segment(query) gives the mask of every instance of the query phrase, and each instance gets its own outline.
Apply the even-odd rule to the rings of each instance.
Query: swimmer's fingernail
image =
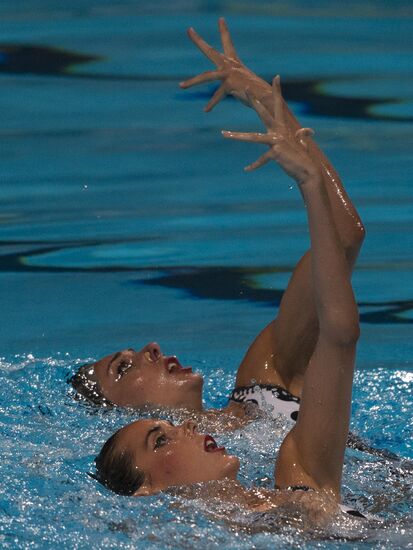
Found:
[[[280,79],[280,75],[276,75],[274,78],[272,84],[274,85],[272,86],[276,88],[277,93],[280,93],[281,91]]]

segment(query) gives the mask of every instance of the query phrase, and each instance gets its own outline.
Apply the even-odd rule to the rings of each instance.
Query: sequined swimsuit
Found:
[[[265,412],[274,419],[281,415],[296,422],[298,416],[301,399],[295,396],[285,389],[277,385],[263,384],[254,384],[256,385],[238,387],[233,390],[228,401],[243,404],[247,407],[245,409],[248,415],[248,404]],[[378,449],[372,446],[354,433],[349,432],[347,443],[348,447],[383,458],[393,460],[401,460],[397,455],[385,449]]]
[[[234,389],[231,394],[229,399],[230,401],[244,404],[253,403],[257,405],[259,409],[264,411],[274,418],[281,414],[295,421],[297,420],[300,403],[300,399],[281,387],[276,385],[255,384],[255,385],[239,387]]]

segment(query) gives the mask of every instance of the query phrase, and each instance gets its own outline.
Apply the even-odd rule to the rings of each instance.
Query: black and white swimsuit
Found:
[[[261,410],[266,412],[273,418],[282,415],[294,421],[297,421],[300,404],[300,399],[278,385],[272,385],[257,384],[253,385],[235,388],[230,395],[229,401],[247,405],[252,403]],[[363,443],[363,441],[350,433],[347,445],[369,452],[381,450],[373,449]],[[343,504],[339,504],[340,510],[345,514],[364,519],[368,517],[357,510]],[[298,491],[296,490],[312,491],[312,488],[305,486],[291,486],[287,490]]]
[[[281,387],[276,385],[255,384],[255,385],[239,387],[234,389],[231,394],[229,400],[233,402],[244,404],[253,403],[261,410],[268,413],[271,417],[275,418],[279,415],[283,415],[295,421],[297,420],[300,403],[300,399]]]
[[[297,421],[301,399],[295,396],[285,389],[278,385],[262,384],[254,384],[256,385],[238,387],[233,390],[228,401],[246,405],[250,404],[265,412],[274,419],[282,415],[294,421]],[[354,433],[349,432],[347,443],[348,447],[383,458],[393,460],[401,460],[397,455],[385,449],[378,449],[372,446]],[[248,409],[246,406],[246,411],[248,415]]]

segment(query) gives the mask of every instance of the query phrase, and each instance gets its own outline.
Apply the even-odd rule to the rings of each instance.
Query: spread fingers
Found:
[[[271,150],[270,150],[258,158],[256,161],[249,165],[244,168],[244,170],[249,172],[261,167],[262,166],[268,163],[273,157]]]
[[[283,100],[281,92],[280,80],[280,76],[278,75],[273,78],[272,84],[272,89],[274,109],[274,118],[278,124],[284,124],[284,115]]]
[[[207,43],[207,42],[202,39],[200,35],[191,27],[188,31],[188,35],[194,43],[201,51],[207,57],[216,64],[220,63],[221,58],[221,54]]]
[[[222,131],[223,137],[237,140],[257,143],[270,144],[270,139],[268,134],[256,133],[248,133],[238,132],[226,131]]]
[[[217,70],[212,70],[210,71],[206,71],[194,77],[181,82],[180,82],[179,86],[182,88],[187,88],[191,87],[195,85],[209,82],[220,79],[224,76],[222,72]]]
[[[238,56],[234,46],[227,26],[224,18],[222,16],[219,20],[219,29],[221,37],[221,41],[225,55],[230,58],[237,59],[238,61]]]
[[[204,109],[205,112],[208,112],[212,110],[227,94],[226,90],[224,85],[221,85],[215,92],[209,101]]]

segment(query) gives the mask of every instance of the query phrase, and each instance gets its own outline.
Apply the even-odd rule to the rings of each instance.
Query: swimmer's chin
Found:
[[[192,383],[194,387],[198,386],[202,388],[204,381],[203,375],[201,373],[197,372],[177,372],[177,373],[173,375],[175,380],[179,383],[191,382]]]
[[[238,457],[233,455],[228,455],[228,469],[227,474],[225,478],[233,481],[237,480],[237,476],[240,468],[240,461]]]
[[[234,483],[238,484],[239,483],[237,479],[238,474],[240,467],[240,461],[238,457],[233,455],[225,455],[225,465],[222,469],[220,477],[214,481],[219,481],[223,483],[228,482],[230,485]]]
[[[237,478],[237,475],[239,467],[239,460],[235,457],[230,457],[236,459],[236,468],[234,475],[221,477],[223,478],[208,481],[196,482],[187,485],[168,487],[164,492],[186,498],[200,498],[204,499],[219,498],[224,501],[233,502],[234,499],[237,500],[237,495],[243,495],[245,490]]]

